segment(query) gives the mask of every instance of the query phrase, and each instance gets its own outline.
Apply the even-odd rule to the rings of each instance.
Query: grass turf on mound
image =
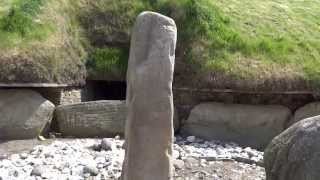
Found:
[[[67,0],[48,1],[40,0],[0,0],[0,17],[5,17],[0,19],[0,59],[6,55],[10,57],[17,52],[21,54],[28,54],[34,62],[41,62],[39,66],[46,69],[57,79],[65,72],[56,67],[64,67],[65,62],[77,63],[88,51],[87,67],[91,75],[111,80],[124,79],[128,55],[131,28],[137,15],[144,10],[156,11],[171,17],[176,21],[178,28],[177,61],[175,79],[176,86],[186,86],[206,88],[227,88],[247,90],[298,90],[315,89],[320,87],[320,72],[318,68],[320,64],[320,0],[303,1],[273,0],[263,2],[258,0],[245,0],[241,1],[231,0],[132,0],[79,0],[75,1]],[[8,18],[12,13],[12,9],[23,10],[24,2],[30,2],[32,9],[21,15],[26,15],[28,20],[22,21],[28,24],[22,28],[16,24],[15,16]],[[75,73],[71,72],[71,77],[76,78]],[[86,52],[82,51],[84,46]],[[20,12],[16,16],[20,17]]]
[[[226,73],[243,78],[254,79],[254,82],[261,83],[267,83],[271,80],[275,84],[285,84],[286,88],[301,89],[301,80],[306,83],[307,88],[319,88],[320,72],[319,68],[320,62],[320,0],[300,1],[294,1],[284,0],[280,1],[274,0],[270,1],[248,0],[241,1],[231,0],[226,1],[216,0],[212,0],[212,3],[220,9],[223,14],[228,16],[230,22],[228,26],[237,33],[242,41],[245,42],[245,46],[248,52],[242,51],[228,52],[229,56],[228,61],[221,61],[223,69]]]
[[[180,86],[188,86],[261,90],[302,90],[319,87],[320,77],[320,72],[318,68],[320,64],[320,0],[312,0],[305,2],[284,0],[279,2],[275,0],[263,2],[256,0],[251,1],[247,0],[242,1],[230,0],[178,0],[174,1],[166,0],[125,0],[120,2],[113,0],[98,0],[89,2],[90,9],[86,7],[86,13],[82,14],[82,21],[94,47],[104,48],[107,52],[109,47],[128,49],[130,30],[137,14],[143,10],[150,10],[162,13],[175,19],[178,27],[178,32],[176,84]],[[98,69],[113,69],[108,67],[118,63],[100,63]],[[91,61],[102,60],[96,56],[91,56]]]
[[[55,83],[76,84],[83,83],[85,76],[84,58],[86,53],[83,48],[81,42],[81,37],[79,34],[75,19],[72,14],[73,10],[68,0],[0,0],[0,82],[5,83],[17,82],[46,83]]]

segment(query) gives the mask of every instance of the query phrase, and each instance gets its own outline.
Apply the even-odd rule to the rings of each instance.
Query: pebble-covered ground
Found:
[[[25,152],[7,155],[4,154],[5,150],[1,148],[5,148],[0,145],[0,168],[0,180],[39,180],[43,179],[62,180],[71,180],[94,179],[98,180],[109,179],[119,179],[121,174],[122,164],[124,157],[123,141],[118,137],[113,138],[99,139],[91,139],[55,140],[50,144],[42,145],[38,145]],[[176,135],[173,154],[174,160],[174,179],[181,180],[195,180],[199,179],[222,180],[265,180],[265,175],[263,165],[263,153],[248,147],[243,148],[234,143],[224,143],[217,141],[205,141],[195,137],[191,136],[184,138]]]

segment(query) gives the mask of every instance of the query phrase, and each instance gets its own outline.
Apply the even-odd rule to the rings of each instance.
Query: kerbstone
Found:
[[[34,91],[30,90],[25,90],[12,89],[8,90],[0,90],[0,139],[29,139],[37,137],[41,133],[44,128],[52,119],[53,114],[55,106],[49,101],[44,98],[38,93]]]
[[[123,134],[125,124],[126,114],[126,109],[124,101],[112,100],[102,100],[100,101],[95,101],[79,103],[67,105],[61,105],[56,108],[55,116],[58,123],[59,129],[64,136],[70,136],[87,138],[88,137],[112,137],[118,134]]]
[[[309,118],[305,119],[298,122],[293,125],[285,131],[273,139],[271,143],[268,146],[265,151],[264,158],[265,169],[266,169],[267,180],[318,180],[320,176],[320,154],[319,156],[320,148],[320,116],[316,116]]]
[[[320,102],[313,102],[308,104],[307,104],[302,107],[301,107],[295,111],[293,118],[290,120],[286,126],[287,128],[295,123],[307,118],[316,116],[320,115]]]
[[[135,24],[131,41],[131,45],[129,62],[127,76],[127,99],[128,113],[126,125],[126,152],[124,166],[124,170],[122,176],[123,180],[165,180],[172,179],[172,156],[173,126],[173,112],[174,114],[172,87],[177,31],[175,23],[172,19],[157,13],[151,12],[143,12],[138,17]]]
[[[116,135],[124,135],[125,131],[125,123],[127,115],[125,101],[119,100],[101,100],[99,101],[93,101],[71,104],[62,105],[58,106],[55,112],[55,118],[57,121],[58,127],[60,132],[62,132],[63,136],[69,136],[82,138],[95,137],[113,137]],[[174,122],[177,130],[179,127],[179,120],[176,113],[175,114]]]
[[[254,105],[232,104],[228,104],[213,102],[199,104],[192,110],[188,119],[182,127],[182,133],[189,135],[194,135],[209,140],[213,140],[230,141],[235,142],[243,146],[247,146],[262,149],[277,135],[283,131],[285,123],[291,118],[291,111],[286,107],[275,105]]]

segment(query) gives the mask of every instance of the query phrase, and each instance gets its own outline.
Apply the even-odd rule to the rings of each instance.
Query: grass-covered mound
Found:
[[[85,61],[90,77],[94,79],[123,80],[125,75],[130,42],[130,32],[136,17],[142,11],[147,10],[156,11],[171,17],[176,21],[178,28],[178,37],[175,82],[176,87],[215,88],[228,88],[246,90],[306,90],[315,89],[320,87],[320,20],[320,0],[298,1],[284,0],[280,1],[240,0],[107,0],[0,0],[0,81],[30,77],[37,77],[41,81],[62,81],[82,78],[83,71],[80,64]],[[1,74],[14,74],[20,77],[5,76]]]
[[[84,63],[86,53],[82,46],[80,34],[76,19],[73,15],[74,10],[72,4],[67,0],[0,0],[0,83],[11,83],[15,82],[22,83],[58,83],[71,84],[75,85],[83,82],[86,74]]]
[[[186,86],[206,88],[228,88],[249,90],[304,90],[319,87],[320,77],[320,27],[320,0],[300,1],[279,1],[273,0],[269,1],[249,0],[238,1],[234,0],[144,0],[101,0],[91,1],[87,0],[77,4],[84,8],[79,15],[93,47],[92,54],[89,59],[89,71],[104,74],[117,69],[124,74],[121,70],[127,59],[124,53],[118,56],[119,52],[128,53],[130,30],[137,14],[143,10],[150,10],[162,13],[175,19],[178,27],[178,36],[176,74],[175,79],[176,86]],[[115,48],[121,49],[115,53]],[[95,47],[100,48],[95,51]]]
[[[115,0],[97,0],[93,1],[89,0],[74,1],[75,8],[78,9],[77,16],[80,24],[83,29],[88,40],[86,45],[85,45],[89,55],[86,63],[89,76],[90,79],[101,80],[125,80],[129,53],[130,39],[131,29],[134,23],[136,16],[141,12],[145,10],[150,9],[148,1],[134,0],[123,0],[119,1]]]

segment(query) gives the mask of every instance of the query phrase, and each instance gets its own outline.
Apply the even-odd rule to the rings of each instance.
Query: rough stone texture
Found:
[[[47,99],[51,102],[57,106],[60,105],[65,105],[69,104],[80,103],[82,98],[82,96],[81,89],[74,87],[47,87],[43,88],[33,88],[33,90],[39,92],[43,97]]]
[[[55,107],[51,102],[45,99],[38,93],[34,91],[28,90],[6,89],[8,90],[0,90],[0,139],[25,139],[34,138],[41,133],[46,124],[51,121],[53,112]]]
[[[128,113],[126,127],[126,156],[124,164],[124,170],[122,176],[123,180],[165,180],[172,179],[172,172],[173,168],[172,163],[173,119],[174,113],[172,87],[177,31],[175,23],[172,19],[156,13],[150,12],[143,12],[138,17],[135,24],[132,37],[128,70],[127,75],[127,97]]]
[[[126,116],[126,110],[124,101],[118,101],[114,100],[110,101],[106,100],[96,101],[80,103],[68,105],[61,105],[56,108],[56,119],[58,123],[59,128],[61,132],[64,136],[85,137],[108,137],[113,136],[117,134],[121,134],[123,132]]]
[[[267,175],[267,180],[318,180],[320,176],[320,154],[319,156],[320,148],[320,116],[316,116],[301,121],[295,124],[279,135],[273,139],[266,149],[264,158],[266,171]]]
[[[293,117],[287,125],[287,127],[291,126],[293,124],[299,121],[307,118],[316,116],[320,115],[320,102],[315,102],[307,104],[306,105],[296,110]]]
[[[81,102],[81,90],[79,89],[65,89],[61,91],[60,103],[61,105],[65,105],[79,103]]]
[[[72,104],[62,105],[58,106],[55,115],[58,124],[58,128],[65,136],[86,137],[93,137],[97,136],[102,137],[112,137],[118,134],[123,135],[125,131],[125,124],[127,113],[125,103],[124,101],[112,100],[103,100],[99,101],[94,101]],[[175,130],[179,130],[180,125],[177,112],[175,110],[174,119],[174,124]],[[102,125],[102,127],[99,126]]]
[[[285,122],[290,118],[291,114],[290,110],[282,106],[259,106],[235,104],[227,104],[210,102],[212,103],[204,103],[197,106],[192,110],[188,119],[182,127],[182,133],[194,135],[207,139],[215,139],[225,141],[233,141],[239,143],[240,145],[258,148],[264,148],[272,139],[274,137],[283,131]]]

